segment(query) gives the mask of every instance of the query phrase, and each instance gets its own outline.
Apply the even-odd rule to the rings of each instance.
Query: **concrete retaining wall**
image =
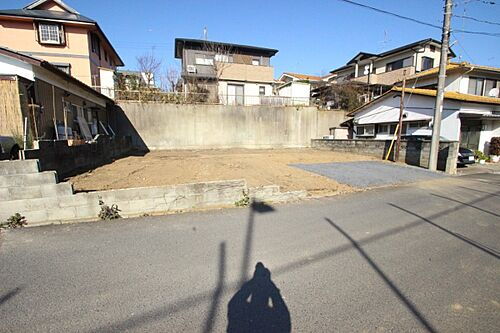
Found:
[[[120,214],[124,217],[137,216],[146,213],[158,213],[191,209],[232,205],[237,201],[241,199],[246,188],[246,180],[232,180],[168,186],[138,188],[93,192],[57,197],[47,197],[23,200],[0,201],[0,220],[5,220],[12,215],[18,212],[27,218],[29,225],[40,225],[67,221],[90,220],[96,220],[100,209],[99,200],[103,200],[106,205],[116,204],[121,210]]]
[[[57,174],[62,178],[82,172],[90,170],[110,162],[114,159],[128,154],[132,149],[131,137],[118,137],[112,138],[103,136],[98,138],[97,142],[93,143],[69,147],[66,140],[52,141],[38,141],[38,149],[33,149],[25,150],[25,155],[26,159],[38,159],[41,171],[52,170],[57,171]]]
[[[121,110],[115,113],[117,117],[115,123],[120,134],[131,136],[135,147],[141,149],[157,150],[162,149],[191,149],[232,148],[236,147],[249,148],[308,147],[311,143],[311,139],[320,138],[324,135],[328,135],[330,127],[338,126],[345,118],[345,111],[320,111],[313,107],[236,106],[218,105],[184,105],[149,103],[145,104],[137,103],[120,103]]]
[[[312,147],[320,149],[326,149],[343,152],[373,156],[384,159],[389,149],[391,142],[390,140],[326,140],[312,140]],[[428,168],[430,148],[430,141],[410,141],[402,140],[399,161],[408,164]],[[455,174],[457,161],[459,144],[455,141],[440,142],[440,148],[438,160],[438,169],[446,172],[450,174]],[[393,159],[394,149],[390,153],[390,158]]]

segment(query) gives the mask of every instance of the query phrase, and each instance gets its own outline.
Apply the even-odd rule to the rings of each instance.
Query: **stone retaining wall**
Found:
[[[321,139],[317,140],[312,140],[312,147],[319,149],[326,149],[343,152],[374,156],[384,160],[390,146],[392,140],[368,140],[364,139],[350,140],[330,140]],[[429,163],[430,141],[412,141],[402,140],[399,161],[411,165],[428,168]],[[457,161],[459,144],[455,141],[441,141],[438,161],[438,170],[444,171],[450,174],[456,174],[456,165]],[[390,155],[390,159],[393,159],[394,150],[394,146]]]
[[[40,163],[40,171],[55,170],[61,179],[78,173],[87,171],[111,162],[115,159],[131,153],[132,149],[131,137],[117,137],[113,138],[102,136],[98,138],[97,142],[74,146],[68,146],[67,141],[63,140],[53,141],[38,141],[38,149],[29,149],[24,151],[26,159],[38,159]]]

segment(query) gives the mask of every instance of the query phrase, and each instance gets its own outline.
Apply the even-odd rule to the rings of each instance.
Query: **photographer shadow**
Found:
[[[291,332],[291,321],[289,311],[278,289],[271,279],[271,273],[260,261],[255,268],[253,278],[243,284],[242,286],[231,299],[228,305],[228,323],[227,332]]]

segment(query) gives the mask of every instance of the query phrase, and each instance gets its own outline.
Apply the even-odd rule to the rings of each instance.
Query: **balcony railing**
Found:
[[[253,95],[235,95],[221,94],[217,95],[212,92],[166,92],[153,89],[135,90],[120,90],[108,88],[94,87],[95,89],[108,96],[114,96],[115,101],[141,102],[145,103],[149,102],[175,104],[211,104],[234,105],[256,105],[279,106],[307,106],[311,105],[311,100],[307,97],[297,97]]]

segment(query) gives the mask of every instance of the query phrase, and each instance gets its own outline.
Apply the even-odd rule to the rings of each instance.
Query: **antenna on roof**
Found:
[[[384,30],[384,40],[380,42],[382,45],[382,50],[380,51],[385,51],[387,48],[387,44],[392,40],[390,39],[389,39],[387,31],[388,30]]]
[[[207,27],[204,27],[203,32],[203,36],[204,40],[207,40],[208,36],[208,31]]]

